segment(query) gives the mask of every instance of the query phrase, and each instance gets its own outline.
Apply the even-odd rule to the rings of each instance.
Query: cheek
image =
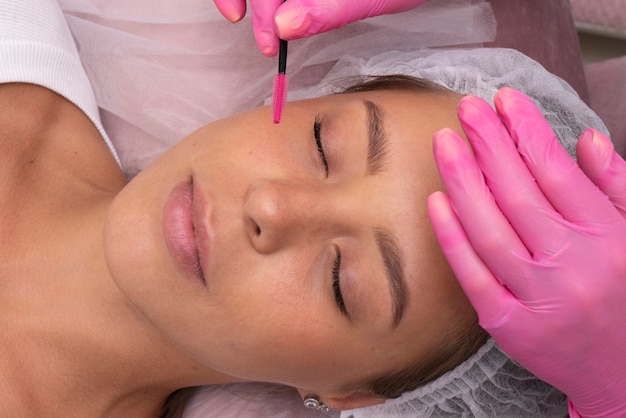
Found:
[[[303,131],[302,127],[289,126],[284,122],[279,125],[263,126],[256,124],[248,125],[244,120],[239,123],[219,124],[215,126],[210,126],[185,139],[183,144],[186,160],[191,162],[191,166],[199,170],[208,169],[214,169],[214,175],[228,181],[249,176],[246,180],[255,180],[259,177],[272,178],[282,174],[290,173],[304,166],[311,165],[311,156],[307,154],[307,143],[298,133]],[[271,120],[268,115],[267,121]]]
[[[297,379],[309,377],[333,362],[332,356],[336,349],[333,345],[341,335],[337,321],[329,311],[320,289],[311,283],[303,263],[285,262],[276,259],[261,266],[250,264],[249,274],[238,278],[220,290],[220,299],[223,304],[220,334],[223,347],[229,347],[223,354],[223,367],[230,368],[229,372],[242,378],[278,381],[282,383],[295,383]]]
[[[209,292],[220,310],[227,315],[226,322],[238,324],[238,328],[229,330],[227,326],[224,331],[236,336],[241,332],[250,336],[247,342],[265,339],[276,339],[294,323],[305,321],[308,314],[306,307],[310,305],[309,292],[309,266],[292,252],[276,255],[262,255],[248,251],[241,251],[233,243],[231,252],[228,243],[225,249],[220,250],[216,257],[218,263],[211,272]]]

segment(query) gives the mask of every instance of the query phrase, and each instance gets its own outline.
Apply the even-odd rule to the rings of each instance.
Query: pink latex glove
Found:
[[[481,99],[470,95],[461,101],[458,114],[474,154],[459,135],[448,129],[439,132],[434,139],[434,155],[449,195],[438,192],[429,197],[429,213],[440,244],[459,281],[478,314],[480,323],[509,355],[537,376],[563,391],[569,397],[571,415],[589,417],[626,417],[626,163],[614,152],[609,140],[598,132],[589,129],[583,134],[578,146],[580,168],[561,146],[541,113],[525,95],[506,87],[495,98],[497,114]]]
[[[307,37],[341,27],[349,23],[370,17],[401,12],[414,8],[429,0],[290,0],[283,3],[283,0],[249,0],[255,37],[258,46],[262,53],[268,56],[277,55],[279,38],[289,40]],[[246,0],[213,0],[218,9],[225,18],[234,23],[243,18],[246,12]]]

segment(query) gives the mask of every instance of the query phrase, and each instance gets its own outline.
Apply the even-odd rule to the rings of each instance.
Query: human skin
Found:
[[[181,387],[237,381],[269,381],[295,386],[302,394],[317,393],[327,405],[340,410],[384,401],[363,391],[345,389],[351,384],[405,367],[445,342],[451,325],[458,317],[474,314],[438,248],[426,212],[426,196],[442,187],[431,154],[431,137],[440,127],[456,127],[456,95],[383,91],[332,96],[287,104],[282,124],[274,125],[268,107],[209,124],[183,140],[127,184],[92,125],[77,107],[44,88],[18,84],[1,86],[3,164],[2,247],[1,318],[9,343],[2,348],[0,386],[7,390],[8,407],[35,416],[52,411],[74,411],[79,416],[154,416],[166,395]],[[195,236],[210,236],[200,247],[201,278],[182,263],[174,232],[184,231],[188,214],[171,193],[185,189],[185,184],[192,184]],[[392,293],[374,229],[395,237],[405,278],[406,299],[404,316],[394,327]],[[378,106],[388,144],[386,162],[374,175],[366,172],[369,102]],[[341,252],[340,285],[348,316],[337,306],[332,273],[337,247]],[[316,116],[321,120],[321,135],[329,167],[327,177],[313,133]]]

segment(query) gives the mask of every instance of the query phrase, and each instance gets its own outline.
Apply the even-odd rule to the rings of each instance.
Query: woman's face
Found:
[[[190,135],[135,178],[115,199],[105,227],[105,252],[113,279],[131,303],[159,330],[182,349],[215,370],[239,379],[279,382],[320,394],[333,393],[348,384],[397,369],[422,357],[443,341],[454,317],[467,312],[468,304],[437,247],[426,212],[426,196],[442,187],[432,159],[431,137],[440,127],[456,127],[457,96],[415,92],[379,91],[339,95],[287,104],[281,124],[272,124],[271,109],[262,108],[215,122]]]

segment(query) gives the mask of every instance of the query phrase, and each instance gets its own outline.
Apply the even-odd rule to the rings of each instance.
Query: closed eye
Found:
[[[333,263],[332,271],[333,283],[333,291],[336,303],[342,313],[347,316],[348,314],[346,307],[341,290],[340,283],[340,275],[341,257],[341,253],[338,247],[335,248],[336,254],[335,259]]]
[[[321,137],[321,120],[318,114],[315,118],[313,127],[314,131],[314,137],[316,142],[319,155],[321,161],[323,165],[325,171],[326,177],[328,177],[329,169],[328,163],[324,149],[323,144]]]

